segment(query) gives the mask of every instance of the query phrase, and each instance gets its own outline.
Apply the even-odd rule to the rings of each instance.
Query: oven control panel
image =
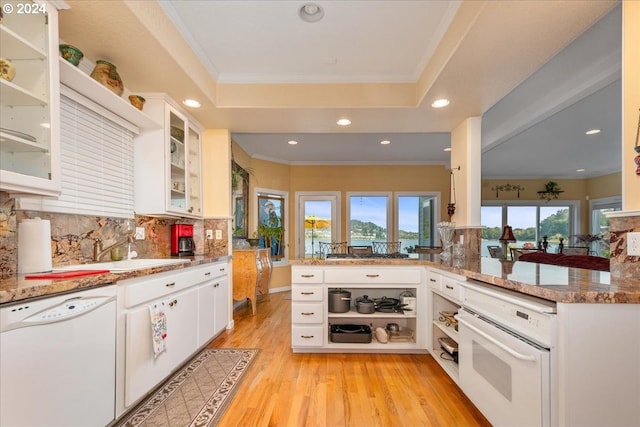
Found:
[[[551,346],[555,317],[555,304],[549,301],[530,297],[512,292],[506,292],[474,284],[465,288],[463,305],[491,320],[520,335],[547,348]]]

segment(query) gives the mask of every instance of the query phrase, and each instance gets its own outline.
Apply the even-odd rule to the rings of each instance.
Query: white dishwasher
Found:
[[[105,426],[115,418],[115,360],[116,286],[107,286],[84,291],[16,304],[0,308],[0,426],[84,426]]]

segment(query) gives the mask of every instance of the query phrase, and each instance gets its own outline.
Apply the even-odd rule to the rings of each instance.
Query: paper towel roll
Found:
[[[48,272],[52,270],[51,233],[51,228],[50,221],[37,217],[32,219],[25,219],[20,222],[18,228],[18,273],[29,273]]]

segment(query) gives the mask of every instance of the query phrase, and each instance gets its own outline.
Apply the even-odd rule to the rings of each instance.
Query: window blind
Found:
[[[96,106],[81,95],[64,90],[61,95],[61,195],[56,199],[48,199],[20,198],[19,208],[52,212],[127,218],[134,218],[133,149],[134,132],[119,117]]]

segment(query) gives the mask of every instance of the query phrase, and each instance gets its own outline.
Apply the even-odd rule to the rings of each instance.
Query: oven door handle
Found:
[[[467,321],[457,316],[458,321],[479,335],[483,337],[508,353],[517,359],[525,361],[536,362],[537,358],[533,355],[525,355],[517,352],[512,349],[484,332],[475,327]]]

